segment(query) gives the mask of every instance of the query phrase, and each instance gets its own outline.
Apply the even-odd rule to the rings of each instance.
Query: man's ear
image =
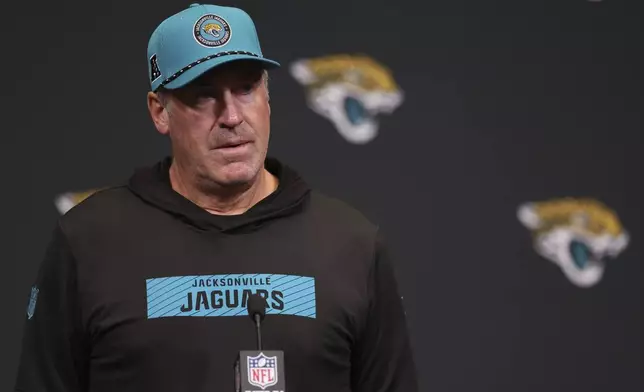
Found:
[[[159,133],[167,135],[169,131],[169,119],[168,112],[158,93],[148,92],[147,97],[147,103],[149,112],[154,123]]]

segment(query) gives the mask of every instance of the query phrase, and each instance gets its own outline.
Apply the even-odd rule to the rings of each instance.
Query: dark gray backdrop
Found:
[[[640,2],[567,0],[549,1],[389,1],[247,1],[234,2],[255,17],[265,53],[286,65],[271,76],[273,118],[272,153],[298,168],[313,185],[355,205],[383,226],[393,246],[424,391],[642,391],[642,242],[642,81],[642,8]],[[37,0],[19,5],[11,3],[1,14],[4,226],[2,275],[4,279],[1,390],[12,390],[30,286],[58,212],[52,201],[57,194],[119,183],[136,166],[150,163],[167,153],[168,144],[154,130],[145,108],[147,38],[158,22],[189,4],[181,1],[94,2]],[[343,140],[331,123],[307,108],[304,89],[291,77],[286,66],[298,59],[345,53],[365,53],[391,69],[406,98],[393,114],[380,117],[380,135],[369,144],[356,145]],[[579,288],[566,279],[560,269],[534,252],[529,231],[517,220],[516,209],[521,203],[563,197],[593,197],[615,210],[631,237],[627,249],[608,265],[604,278],[592,288]]]

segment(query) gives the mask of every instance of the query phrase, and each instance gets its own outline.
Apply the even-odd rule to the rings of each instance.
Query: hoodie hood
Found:
[[[223,232],[242,232],[255,230],[269,221],[301,212],[310,196],[310,188],[298,173],[275,158],[269,157],[265,160],[265,168],[279,179],[278,189],[241,215],[214,215],[201,208],[174,190],[171,185],[169,174],[169,169],[172,162],[172,157],[167,157],[150,167],[137,169],[130,179],[127,187],[145,202],[172,215],[188,224],[205,231],[213,230]]]

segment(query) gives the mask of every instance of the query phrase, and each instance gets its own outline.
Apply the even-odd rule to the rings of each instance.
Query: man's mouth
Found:
[[[239,147],[250,143],[250,141],[244,140],[239,140],[241,141],[227,142],[218,146],[217,149],[226,149]]]

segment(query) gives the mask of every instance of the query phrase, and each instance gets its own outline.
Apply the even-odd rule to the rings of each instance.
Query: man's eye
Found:
[[[251,83],[247,83],[242,85],[239,90],[241,94],[247,94],[251,93],[254,87],[255,86]]]

